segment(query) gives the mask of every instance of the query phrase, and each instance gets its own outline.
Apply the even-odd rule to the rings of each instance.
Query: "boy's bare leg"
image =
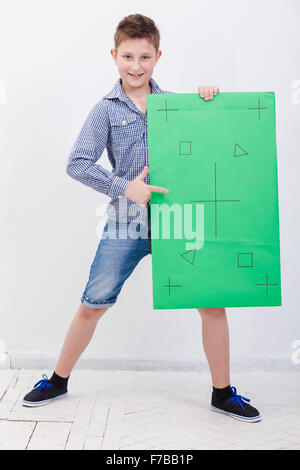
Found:
[[[213,386],[217,388],[223,388],[230,385],[230,363],[229,340],[229,332],[225,308],[212,308],[202,309],[198,309],[202,319],[202,333],[203,347],[208,361],[212,379]]]
[[[69,376],[75,364],[89,343],[92,337],[98,321],[103,314],[104,314],[108,307],[96,309],[92,309],[85,306],[81,303],[79,308],[69,327],[55,370],[56,374],[65,378]]]

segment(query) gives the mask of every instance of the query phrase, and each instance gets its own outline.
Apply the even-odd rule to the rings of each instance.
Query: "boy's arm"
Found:
[[[106,146],[109,129],[109,120],[104,101],[100,100],[92,109],[86,119],[71,151],[67,164],[66,171],[68,175],[99,192],[111,197],[112,198],[124,195],[126,189],[130,181],[115,175],[94,162],[99,160]]]

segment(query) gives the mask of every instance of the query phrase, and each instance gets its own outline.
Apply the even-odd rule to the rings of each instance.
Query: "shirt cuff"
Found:
[[[124,196],[125,191],[130,181],[124,178],[116,176],[114,176],[110,189],[108,193],[108,196],[112,197],[112,198],[120,196]]]

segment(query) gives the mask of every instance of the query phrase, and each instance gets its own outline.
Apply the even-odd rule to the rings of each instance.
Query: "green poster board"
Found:
[[[169,194],[153,192],[150,201],[152,252],[153,309],[267,306],[281,306],[281,286],[278,195],[275,114],[275,92],[230,92],[217,94],[213,100],[206,101],[196,93],[147,95],[149,162],[150,184],[168,188]]]

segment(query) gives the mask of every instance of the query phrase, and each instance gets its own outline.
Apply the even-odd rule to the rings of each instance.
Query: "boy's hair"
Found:
[[[147,38],[153,45],[155,47],[156,53],[158,52],[160,40],[160,34],[158,29],[152,19],[141,14],[133,14],[123,18],[119,23],[117,27],[114,35],[114,39],[115,49],[117,49],[123,40],[125,40],[128,38]]]

